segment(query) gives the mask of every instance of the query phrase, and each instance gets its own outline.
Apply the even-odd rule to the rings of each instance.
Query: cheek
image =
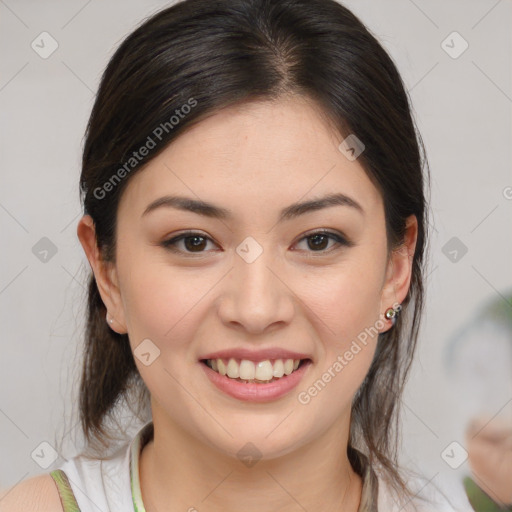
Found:
[[[380,274],[366,268],[360,269],[358,265],[347,266],[331,274],[321,286],[317,286],[314,293],[310,291],[305,301],[310,312],[310,322],[314,324],[319,343],[318,366],[307,381],[301,387],[297,399],[314,418],[323,418],[327,425],[335,421],[341,410],[348,411],[354,396],[367,374],[373,359],[378,338],[379,298]]]
[[[380,291],[382,283],[383,269],[383,261],[377,252],[372,253],[369,249],[345,258],[341,264],[327,272],[323,268],[322,272],[308,278],[302,289],[303,300],[307,306],[308,316],[318,336],[319,346],[319,366],[306,384],[300,390],[304,392],[302,404],[312,402],[309,411],[334,420],[340,409],[348,409],[355,393],[365,378],[373,359],[378,338],[379,324]]]
[[[127,325],[131,343],[134,348],[145,338],[150,338],[160,349],[172,345],[174,355],[188,345],[195,329],[197,329],[198,317],[202,314],[208,298],[208,291],[212,289],[218,280],[218,275],[212,275],[208,272],[192,268],[174,267],[167,263],[147,257],[142,254],[140,258],[125,261],[124,268],[120,265],[120,278],[123,285],[122,293]]]
[[[317,318],[317,324],[338,341],[342,342],[354,336],[366,328],[375,324],[379,317],[380,297],[382,278],[381,265],[375,259],[370,262],[354,257],[351,261],[347,261],[328,272],[324,270],[315,276],[310,275],[300,287],[303,291],[300,295],[304,301]]]

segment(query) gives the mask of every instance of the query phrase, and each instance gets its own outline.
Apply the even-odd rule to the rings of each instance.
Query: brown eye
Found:
[[[185,233],[166,241],[162,242],[162,246],[174,252],[179,253],[200,253],[204,252],[205,247],[209,241],[213,241],[209,238],[199,233],[190,232],[192,233]],[[184,244],[185,250],[177,249],[178,243],[183,240]]]
[[[193,252],[200,251],[205,248],[205,237],[198,236],[194,236],[190,237],[191,236],[187,237],[182,238],[184,239],[185,247],[189,250]]]
[[[327,231],[319,231],[303,237],[300,241],[307,240],[307,246],[310,250],[306,252],[330,253],[332,249],[327,249],[330,240],[336,243],[332,245],[345,246],[350,247],[354,245],[353,243],[347,240],[347,239],[336,233]]]
[[[314,250],[318,249],[321,250],[325,249],[328,245],[330,238],[324,234],[316,234],[308,237],[309,242],[312,242],[307,246],[314,249]]]

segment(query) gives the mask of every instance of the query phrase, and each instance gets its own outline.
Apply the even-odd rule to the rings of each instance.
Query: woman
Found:
[[[89,450],[63,464],[58,470],[23,483],[11,492],[6,510],[147,510],[344,511],[453,510],[428,481],[415,489],[397,463],[399,402],[415,349],[423,305],[423,271],[427,218],[421,145],[400,76],[385,50],[352,13],[333,0],[186,0],[152,16],[127,37],[113,56],[103,76],[87,130],[80,181],[85,211],[76,231],[91,266],[85,354],[80,395],[81,422]],[[116,414],[125,400],[147,422],[129,442],[112,454]]]

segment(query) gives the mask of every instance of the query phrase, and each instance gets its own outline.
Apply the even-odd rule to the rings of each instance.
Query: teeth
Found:
[[[232,358],[231,358],[228,363],[227,368],[227,376],[234,379],[239,378],[239,366],[236,361]]]
[[[212,364],[212,361],[216,361],[217,366],[218,368],[216,371],[222,375],[226,375],[227,373],[226,366],[222,360],[223,359],[219,359],[215,360],[208,360],[209,363],[210,361],[210,367],[211,365],[213,370],[214,369]]]
[[[274,361],[273,370],[273,376],[277,378],[281,378],[284,374],[284,366],[283,361],[281,359]]]
[[[256,363],[255,369],[255,379],[262,381],[268,381],[272,380],[273,376],[273,367],[271,362],[267,360]]]
[[[270,360],[255,362],[243,359],[238,362],[235,358],[230,358],[227,364],[221,359],[206,360],[208,366],[222,375],[226,375],[230,378],[246,381],[255,381],[268,382],[290,374],[299,367],[300,359],[295,360],[291,359],[284,360],[280,359],[275,360],[273,364]]]

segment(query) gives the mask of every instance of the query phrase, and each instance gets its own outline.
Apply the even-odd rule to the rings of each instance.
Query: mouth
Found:
[[[258,403],[269,402],[280,399],[290,394],[298,385],[308,372],[309,368],[313,363],[312,359],[307,358],[301,359],[290,359],[292,358],[255,360],[245,359],[237,359],[233,357],[217,357],[225,354],[216,354],[216,358],[200,359],[198,363],[204,371],[208,379],[217,389],[235,399],[246,402],[254,402]],[[252,359],[258,359],[254,355]]]
[[[260,361],[254,361],[246,359],[230,358],[217,358],[215,359],[203,359],[199,361],[215,372],[231,380],[248,384],[267,384],[284,379],[301,369],[312,362],[310,358],[302,359],[267,359]]]

